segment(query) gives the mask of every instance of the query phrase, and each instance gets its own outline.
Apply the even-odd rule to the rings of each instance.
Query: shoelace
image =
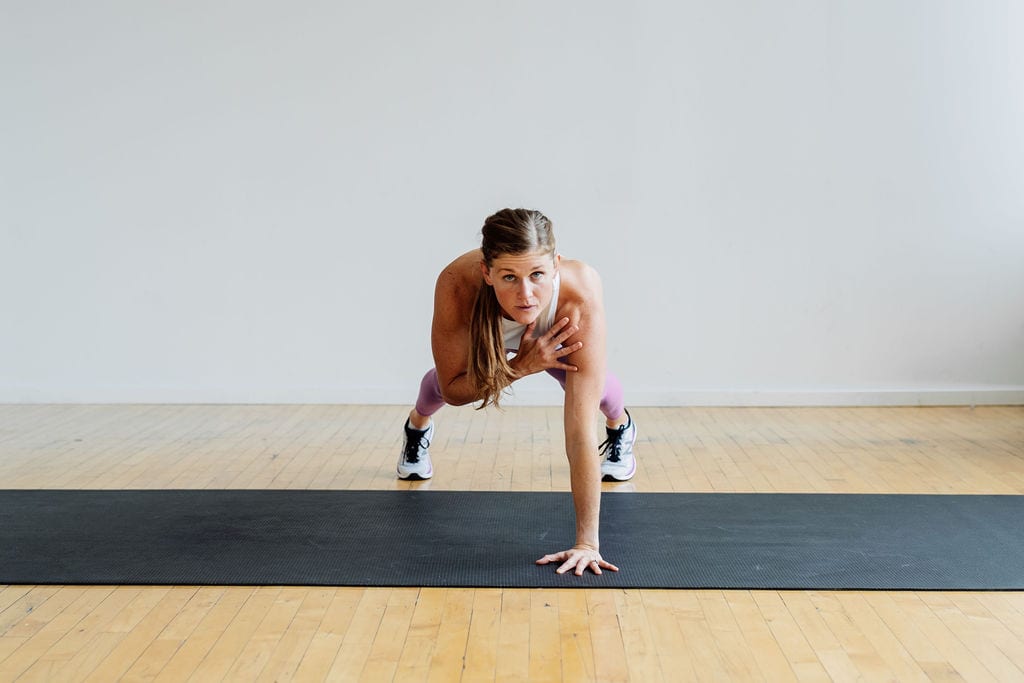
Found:
[[[608,455],[607,460],[610,462],[619,462],[622,446],[622,437],[628,425],[628,423],[613,430],[606,427],[607,439],[599,445],[599,454],[604,455],[607,451]]]
[[[421,431],[406,428],[406,443],[404,453],[404,458],[406,462],[414,464],[419,462],[419,448],[428,449],[430,442],[426,438],[426,430]]]

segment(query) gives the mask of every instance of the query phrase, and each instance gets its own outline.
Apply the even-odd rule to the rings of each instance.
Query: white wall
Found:
[[[968,0],[729,2],[305,2],[0,2],[0,402],[409,402],[430,359],[428,339],[433,278],[447,259],[476,245],[482,218],[503,205],[539,207],[553,218],[563,253],[590,261],[603,272],[611,330],[610,363],[626,384],[629,403],[921,403],[1024,402],[1024,20],[1021,3]],[[555,383],[531,377],[519,400],[558,402]]]

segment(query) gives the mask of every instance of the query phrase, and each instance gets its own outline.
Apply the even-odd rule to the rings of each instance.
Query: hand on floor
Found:
[[[582,576],[588,568],[598,575],[602,574],[602,569],[613,571],[618,571],[618,567],[604,560],[598,551],[590,548],[582,547],[574,547],[574,548],[545,556],[537,560],[536,564],[541,565],[556,562],[563,562],[555,572],[562,574],[574,569],[577,576]]]

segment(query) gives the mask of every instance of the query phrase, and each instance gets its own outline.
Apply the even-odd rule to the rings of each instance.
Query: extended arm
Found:
[[[589,270],[586,283],[587,295],[579,306],[569,314],[571,318],[576,318],[579,331],[570,343],[585,340],[582,348],[571,354],[570,360],[579,370],[567,374],[564,413],[566,452],[570,467],[570,479],[576,517],[576,538],[573,548],[541,558],[538,563],[560,562],[558,573],[574,570],[578,576],[588,569],[600,574],[602,569],[619,570],[615,566],[605,561],[600,554],[599,527],[601,487],[601,477],[597,438],[599,406],[603,392],[605,376],[605,322],[599,281],[595,273]]]

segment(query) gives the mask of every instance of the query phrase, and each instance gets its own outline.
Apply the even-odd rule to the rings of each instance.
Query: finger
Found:
[[[556,571],[557,574],[563,574],[567,572],[571,569],[578,564],[578,558],[574,557],[569,557]]]
[[[549,554],[544,556],[536,561],[536,564],[546,564],[559,561],[562,559],[562,552],[557,554]]]
[[[568,357],[582,348],[584,342],[577,342],[574,344],[569,346],[556,349],[557,356],[555,360],[563,364],[568,365]]]
[[[558,360],[562,360],[572,354],[579,350],[583,347],[583,342],[580,341],[568,346],[563,346],[560,348],[554,349],[558,356]]]
[[[618,567],[602,559],[600,562],[600,565],[602,568],[617,572],[619,569]]]
[[[572,330],[559,335],[550,341],[552,343],[567,349],[572,348],[576,345],[584,346],[582,341],[574,342],[571,344],[567,343],[569,337],[580,332],[579,328],[572,328]]]
[[[553,328],[549,331],[549,334],[551,339],[560,343],[574,334],[578,331],[578,327],[573,325],[574,326],[567,326],[559,329]]]

